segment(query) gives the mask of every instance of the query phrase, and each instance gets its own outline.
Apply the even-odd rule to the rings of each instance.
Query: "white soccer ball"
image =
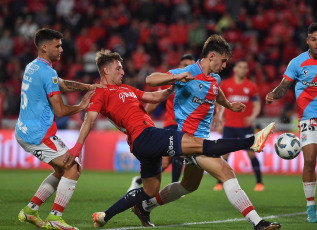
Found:
[[[283,133],[285,134],[281,134],[277,139],[275,143],[275,151],[279,157],[280,157],[287,160],[293,159],[297,157],[301,151],[301,143],[299,139],[295,134],[289,133]]]

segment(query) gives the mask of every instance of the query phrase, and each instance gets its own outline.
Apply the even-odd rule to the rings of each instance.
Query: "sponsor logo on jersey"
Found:
[[[169,145],[167,153],[168,155],[173,156],[175,155],[175,152],[173,144],[173,136],[170,136],[169,139]]]
[[[201,84],[199,84],[200,91],[202,91],[203,85]]]
[[[206,103],[211,104],[215,104],[215,100],[210,100],[206,98],[202,99],[200,99],[200,98],[195,96],[192,101],[192,102],[197,103],[201,105]]]
[[[128,97],[138,98],[137,97],[133,92],[123,92],[119,94],[119,98],[124,102],[125,102],[125,98]]]
[[[307,76],[308,70],[304,70],[303,72],[305,76]]]
[[[53,77],[52,79],[54,84],[57,84],[58,82],[58,78],[57,77]]]
[[[240,102],[245,102],[245,103],[249,101],[249,97],[248,96],[238,95],[233,95],[229,96],[229,101]]]
[[[308,86],[309,87],[313,87],[317,86],[317,82],[308,82],[304,80],[303,82],[302,80],[302,84]]]

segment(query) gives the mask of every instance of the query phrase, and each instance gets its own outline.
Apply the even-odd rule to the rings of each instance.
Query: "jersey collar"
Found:
[[[40,61],[44,62],[52,68],[53,68],[51,64],[51,63],[46,60],[42,58],[37,57],[36,59]]]

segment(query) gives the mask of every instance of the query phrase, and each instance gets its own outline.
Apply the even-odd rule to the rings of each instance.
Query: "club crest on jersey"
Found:
[[[128,97],[138,98],[137,97],[133,92],[123,92],[119,94],[119,98],[124,102],[125,102],[125,98]]]
[[[249,94],[249,89],[245,87],[244,86],[243,90],[245,94]]]
[[[58,78],[57,77],[53,77],[52,79],[54,84],[57,84],[58,82]]]
[[[304,70],[303,72],[305,76],[307,76],[308,70]]]

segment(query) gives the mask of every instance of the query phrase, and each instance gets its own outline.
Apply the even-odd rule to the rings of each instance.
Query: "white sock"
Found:
[[[181,185],[181,183],[180,182],[176,182],[168,185],[159,192],[156,197],[149,199],[151,200],[143,201],[142,204],[143,208],[147,211],[149,212],[153,210],[155,207],[174,201],[178,199],[182,196],[187,194],[191,192],[187,190]]]
[[[245,193],[241,188],[236,178],[233,178],[228,180],[223,183],[223,187],[228,199],[233,206],[254,226],[256,226],[262,219],[257,213],[254,209],[254,208],[251,202],[248,197]]]
[[[74,192],[77,182],[77,181],[62,177],[59,184],[57,188],[56,197],[54,201],[54,202],[51,213],[52,214],[56,215],[61,216],[64,210],[67,206]]]
[[[28,205],[32,210],[38,210],[41,204],[47,200],[56,190],[60,179],[56,178],[53,174],[50,174],[41,184],[38,189],[34,196]]]
[[[315,195],[316,185],[316,181],[314,182],[303,182],[303,186],[305,195],[307,202],[307,206],[315,205]]]

